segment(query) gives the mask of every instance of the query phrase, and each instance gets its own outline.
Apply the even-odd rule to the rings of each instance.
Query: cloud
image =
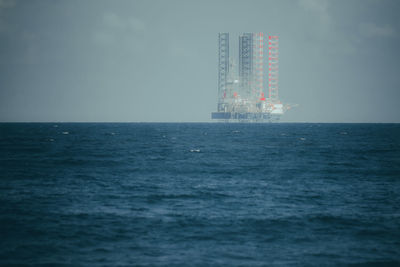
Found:
[[[114,13],[108,13],[103,15],[100,27],[94,32],[93,37],[94,42],[98,44],[105,45],[113,45],[122,40],[126,41],[130,39],[133,35],[138,34],[145,32],[146,28],[145,22],[138,18],[134,17],[123,17],[118,15]]]
[[[389,25],[379,26],[373,23],[363,23],[359,25],[360,33],[364,36],[369,38],[378,37],[393,37],[397,35],[396,30],[392,27]]]
[[[14,0],[0,0],[0,9],[5,8],[10,8],[15,6],[16,1]]]
[[[145,31],[146,27],[145,23],[141,20],[137,18],[132,17],[128,19],[128,25],[133,31],[137,32],[141,32]]]
[[[113,13],[108,13],[103,16],[103,22],[105,26],[115,30],[127,31],[140,32],[144,31],[146,27],[145,23],[141,20],[137,18],[133,17],[124,18]]]
[[[331,18],[328,12],[328,1],[326,0],[299,0],[299,5],[305,10],[315,14],[319,19],[321,23],[326,24],[330,24],[331,22]]]
[[[116,40],[114,36],[110,33],[100,30],[95,32],[94,31],[93,38],[94,42],[97,44],[105,45],[106,46],[114,44]]]
[[[6,22],[3,21],[2,15],[5,9],[9,8],[13,8],[15,6],[16,2],[15,0],[0,0],[0,33],[6,31],[8,27],[7,26]]]
[[[311,10],[317,12],[326,12],[327,8],[327,1],[325,0],[299,0],[299,5],[308,10]]]
[[[109,14],[104,14],[103,19],[103,24],[108,27],[115,29],[118,29],[123,30],[126,28],[126,24],[120,17],[113,13],[107,13]]]
[[[306,26],[304,30],[310,38],[310,45],[313,46],[316,52],[324,54],[351,54],[358,53],[359,49],[356,48],[361,41],[358,34],[349,34],[347,30],[343,26],[343,20],[340,16],[342,15],[336,12],[341,3],[336,1],[322,0],[298,0],[298,4],[305,14],[303,21]]]

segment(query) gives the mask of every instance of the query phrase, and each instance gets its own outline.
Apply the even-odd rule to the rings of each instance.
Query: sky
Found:
[[[400,122],[400,8],[400,0],[278,0],[274,1],[172,0],[115,1],[95,0],[0,0],[0,122],[210,122],[210,112],[217,110],[217,37],[219,32],[241,33],[246,32],[263,32],[279,36],[280,50],[279,75],[280,101],[299,105],[282,116],[281,122]]]

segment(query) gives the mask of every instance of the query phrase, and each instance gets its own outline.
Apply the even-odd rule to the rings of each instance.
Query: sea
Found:
[[[0,123],[0,265],[7,266],[275,266],[400,266],[400,124],[273,123],[269,124],[223,123]]]

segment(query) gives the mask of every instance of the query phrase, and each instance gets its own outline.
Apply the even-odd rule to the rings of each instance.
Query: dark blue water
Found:
[[[314,265],[400,265],[400,124],[79,124],[48,124],[0,124],[0,264],[33,264],[104,265]]]

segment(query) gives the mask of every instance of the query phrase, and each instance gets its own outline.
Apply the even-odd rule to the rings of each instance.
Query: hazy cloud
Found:
[[[210,121],[210,112],[216,109],[217,81],[217,32],[231,32],[231,55],[238,56],[238,33],[243,32],[274,32],[280,35],[280,96],[283,103],[290,102],[300,104],[296,109],[287,113],[282,119],[286,121],[363,122],[399,122],[400,112],[398,103],[400,82],[398,72],[400,65],[399,56],[400,0],[362,0],[340,1],[335,0],[257,1],[211,1],[162,0],[78,1],[30,0],[20,1],[0,0],[0,20],[6,29],[0,35],[0,121]]]
[[[141,20],[137,18],[133,17],[129,17],[127,23],[129,27],[129,28],[136,32],[141,32],[145,31],[146,27],[145,23]]]
[[[146,24],[141,19],[134,17],[123,17],[118,15],[114,13],[108,13],[103,15],[101,26],[94,33],[93,37],[95,42],[104,45],[110,45],[115,44],[118,40],[123,39],[127,40],[132,34],[136,34],[143,33],[146,28]]]
[[[6,24],[3,20],[2,18],[4,13],[6,9],[14,7],[16,3],[15,0],[0,0],[0,32],[2,32],[6,30],[7,29],[7,25]]]
[[[14,0],[0,0],[0,9],[3,8],[9,8],[15,6],[16,1]]]
[[[114,35],[111,33],[110,33],[103,31],[95,31],[93,35],[93,39],[96,44],[105,45],[110,45],[114,44],[116,40],[115,39]]]
[[[363,36],[371,38],[374,37],[393,37],[396,35],[396,31],[392,26],[388,25],[380,26],[373,23],[362,23],[360,26],[360,31]]]
[[[126,24],[124,20],[122,19],[117,15],[113,13],[108,13],[103,16],[103,21],[105,25],[115,29],[124,30],[125,30],[127,25]]]
[[[140,32],[145,30],[145,23],[141,20],[138,18],[134,17],[130,17],[126,18],[118,15],[114,13],[108,13],[103,16],[103,22],[105,26],[110,28],[114,30],[127,31]]]
[[[331,17],[328,12],[328,1],[326,0],[299,0],[299,5],[306,10],[312,13],[318,17],[321,23],[325,25],[329,25],[331,22]]]

